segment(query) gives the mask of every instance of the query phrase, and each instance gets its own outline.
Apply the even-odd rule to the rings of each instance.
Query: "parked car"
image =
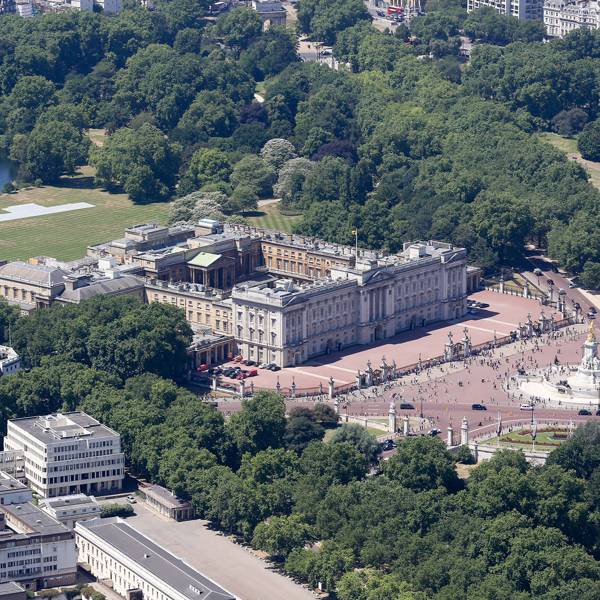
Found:
[[[595,413],[596,416],[600,416],[600,409],[597,409]]]
[[[243,364],[247,366],[254,366],[256,365],[255,361],[254,361],[250,359],[247,359],[243,361]]]
[[[258,375],[258,373],[257,369],[249,369],[247,373],[247,377],[253,377]]]
[[[127,495],[127,501],[132,504],[136,503],[137,502],[135,497],[133,495],[129,495],[128,497]]]
[[[269,370],[274,371],[272,372],[279,371],[281,368],[279,366],[273,363],[271,363],[269,367],[268,366]]]
[[[429,436],[434,437],[437,435],[438,435],[441,433],[441,429],[437,428],[432,428],[428,433]]]
[[[400,405],[400,409],[405,410],[411,410],[415,408],[414,405],[408,402],[402,402]]]
[[[380,444],[381,451],[387,451],[391,450],[396,447],[396,445],[393,440],[389,439],[384,441]]]
[[[257,367],[260,369],[268,369],[270,365],[270,363],[262,363]]]
[[[524,404],[520,404],[520,410],[525,411],[532,411],[534,410],[534,406],[532,404],[526,403],[522,403]]]
[[[487,409],[487,408],[484,404],[478,403],[473,403],[471,407],[473,409],[471,410],[486,411]]]
[[[595,319],[596,317],[596,312],[589,310],[587,313],[588,320],[589,319]]]
[[[586,409],[581,409],[578,411],[578,415],[583,416],[591,416],[592,414],[590,410]]]

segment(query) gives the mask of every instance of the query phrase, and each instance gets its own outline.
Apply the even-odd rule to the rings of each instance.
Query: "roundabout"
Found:
[[[553,364],[547,368],[528,371],[520,368],[518,376],[513,376],[512,380],[517,382],[519,391],[533,403],[544,401],[550,404],[567,405],[595,408],[600,407],[600,359],[598,355],[598,342],[595,335],[594,324],[590,322],[586,341],[583,346],[583,355],[579,365],[561,365],[556,356]]]

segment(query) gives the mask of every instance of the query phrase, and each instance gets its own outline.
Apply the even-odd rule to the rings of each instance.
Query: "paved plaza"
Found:
[[[483,290],[469,297],[474,300],[489,304],[489,308],[481,309],[475,315],[469,314],[463,319],[451,322],[443,322],[402,334],[375,344],[351,347],[340,352],[322,356],[296,367],[288,367],[276,372],[259,369],[259,375],[247,381],[258,387],[274,389],[278,380],[282,387],[289,387],[294,380],[300,393],[303,388],[313,388],[322,384],[326,392],[330,377],[334,378],[336,386],[354,383],[358,368],[364,373],[370,360],[374,368],[378,367],[383,356],[390,365],[394,360],[397,366],[401,367],[417,363],[420,358],[424,360],[443,354],[444,345],[451,330],[455,342],[464,337],[463,329],[467,328],[473,345],[491,341],[496,333],[498,338],[504,337],[517,328],[519,323],[525,323],[529,312],[535,322],[543,308],[547,318],[553,313],[551,307],[542,307],[538,301]],[[554,313],[555,320],[561,318],[558,313]]]
[[[134,506],[136,515],[127,519],[127,523],[134,527],[218,583],[241,600],[314,600],[315,596],[310,591],[270,568],[268,563],[262,560],[243,547],[233,542],[222,534],[207,527],[205,521],[199,520],[177,522],[161,517],[145,506],[143,502],[139,501]]]

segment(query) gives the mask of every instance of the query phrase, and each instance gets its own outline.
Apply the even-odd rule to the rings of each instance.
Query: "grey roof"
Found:
[[[48,287],[52,287],[65,283],[63,278],[69,274],[60,268],[43,265],[35,265],[20,261],[16,261],[0,266],[0,277],[17,281],[29,283]]]
[[[117,435],[116,432],[85,413],[81,412],[70,412],[72,413],[55,414],[44,416],[27,417],[8,420],[11,425],[19,427],[42,442],[47,444],[78,437],[108,437]],[[61,417],[67,417],[66,421],[61,420]]]
[[[17,593],[21,593],[26,594],[25,589],[17,583],[13,581],[8,582],[0,583],[0,597],[6,595],[11,595]]]
[[[170,587],[190,600],[196,600],[200,597],[204,600],[235,600],[235,597],[223,589],[210,579],[197,571],[185,562],[154,542],[135,529],[117,517],[105,519],[97,518],[77,523],[76,531],[85,534],[86,530],[97,536],[117,551],[126,556],[134,565],[132,570],[140,569],[153,574]]]
[[[144,284],[143,280],[133,276],[126,276],[113,279],[108,279],[93,281],[88,285],[72,290],[66,290],[59,296],[58,300],[73,303],[78,303],[84,300],[100,295],[107,295],[125,292],[142,288]]]
[[[2,505],[1,510],[10,515],[23,524],[26,530],[22,533],[36,533],[48,535],[70,534],[70,530],[36,506],[29,502],[28,503],[9,505]]]
[[[100,508],[96,500],[93,498],[84,494],[75,494],[68,496],[63,496],[41,499],[39,504],[45,506],[50,509],[56,509],[66,507],[72,507],[92,505],[98,506]]]
[[[150,497],[161,503],[165,507],[174,509],[179,508],[186,508],[190,506],[189,502],[181,499],[176,496],[169,490],[157,484],[153,484],[143,488],[141,490],[145,495]]]
[[[0,493],[26,490],[28,489],[26,485],[20,482],[6,473],[0,470]]]

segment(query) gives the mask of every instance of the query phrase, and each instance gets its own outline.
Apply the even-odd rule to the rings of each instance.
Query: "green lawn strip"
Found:
[[[79,202],[87,202],[95,207],[41,217],[34,217],[12,221],[0,222],[0,260],[24,259],[41,254],[52,256],[61,260],[71,260],[84,255],[87,246],[123,236],[124,229],[131,225],[149,221],[166,222],[168,203],[163,202],[137,206],[124,194],[112,194],[93,187],[90,176],[79,176],[74,178],[66,178],[65,182],[69,187],[47,186],[20,191],[14,194],[0,196],[0,208],[25,203],[35,203],[46,206]]]

